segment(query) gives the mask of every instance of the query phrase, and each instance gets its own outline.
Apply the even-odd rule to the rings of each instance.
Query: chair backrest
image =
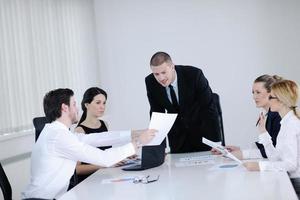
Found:
[[[35,140],[36,142],[38,138],[46,123],[49,123],[49,120],[45,117],[37,117],[33,119],[33,123],[35,128]]]
[[[225,146],[225,142],[224,129],[223,125],[222,110],[221,108],[219,95],[215,93],[213,93],[213,99],[214,103],[216,106],[218,114],[218,118],[220,130],[220,136],[222,145]]]
[[[11,200],[12,198],[12,191],[11,186],[7,177],[5,173],[1,163],[0,164],[0,184],[4,199],[5,200]]]

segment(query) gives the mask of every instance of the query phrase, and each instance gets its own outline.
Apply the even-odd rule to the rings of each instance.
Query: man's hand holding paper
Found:
[[[163,113],[161,113],[153,112],[151,118],[150,124],[149,125],[149,129],[153,129],[157,130],[154,137],[151,142],[147,143],[146,146],[160,145],[164,139],[167,135],[174,123],[177,116],[177,114]]]

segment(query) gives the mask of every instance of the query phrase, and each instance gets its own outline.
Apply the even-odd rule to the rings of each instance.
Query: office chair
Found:
[[[223,123],[222,112],[221,108],[219,95],[215,93],[213,93],[213,99],[214,103],[216,106],[218,114],[218,118],[220,131],[219,130],[220,134],[220,137],[222,145],[225,146],[225,141],[224,130]]]
[[[33,119],[33,123],[35,130],[35,140],[36,142],[38,138],[46,123],[49,123],[49,120],[45,117],[37,117]]]
[[[5,200],[12,200],[12,191],[11,186],[7,177],[5,173],[1,163],[0,164],[0,184],[4,199]]]

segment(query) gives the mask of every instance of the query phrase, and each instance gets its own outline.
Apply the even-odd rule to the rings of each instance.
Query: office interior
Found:
[[[214,92],[219,94],[222,108],[226,143],[247,147],[256,140],[258,133],[255,124],[260,110],[255,107],[251,92],[253,80],[258,76],[264,74],[277,74],[300,83],[300,22],[300,0],[254,0],[250,1],[228,0],[213,1],[209,0],[181,0],[151,1],[125,0],[121,1],[91,0],[0,0],[0,92],[1,96],[0,137],[0,159],[12,186],[14,199],[18,199],[29,179],[30,171],[30,154],[34,139],[33,117],[43,116],[42,101],[43,95],[51,89],[65,87],[73,89],[79,107],[83,93],[88,87],[95,86],[105,89],[108,93],[107,107],[104,119],[108,122],[110,130],[138,129],[147,127],[149,123],[149,106],[146,94],[144,78],[151,72],[149,62],[152,55],[158,51],[164,51],[170,54],[175,64],[191,65],[202,69]]]

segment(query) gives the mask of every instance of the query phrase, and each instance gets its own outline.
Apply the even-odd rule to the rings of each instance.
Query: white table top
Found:
[[[167,155],[165,163],[161,166],[143,171],[131,172],[124,171],[119,168],[109,168],[99,170],[60,198],[60,200],[75,200],[87,199],[91,200],[95,199],[114,200],[124,199],[153,200],[176,200],[197,199],[212,200],[217,199],[232,200],[236,199],[241,200],[249,199],[250,200],[283,200],[296,200],[297,196],[286,172],[250,172],[242,168],[238,169],[211,170],[213,164],[179,167],[174,165],[180,163],[180,158],[189,157],[195,157],[206,154],[207,152],[200,153],[178,154],[171,154]],[[154,177],[160,175],[159,181],[147,184],[135,184],[129,181],[114,183],[103,184],[101,180],[112,179],[128,176],[132,177],[141,175]],[[217,163],[228,162],[223,158],[219,157],[213,160]]]

